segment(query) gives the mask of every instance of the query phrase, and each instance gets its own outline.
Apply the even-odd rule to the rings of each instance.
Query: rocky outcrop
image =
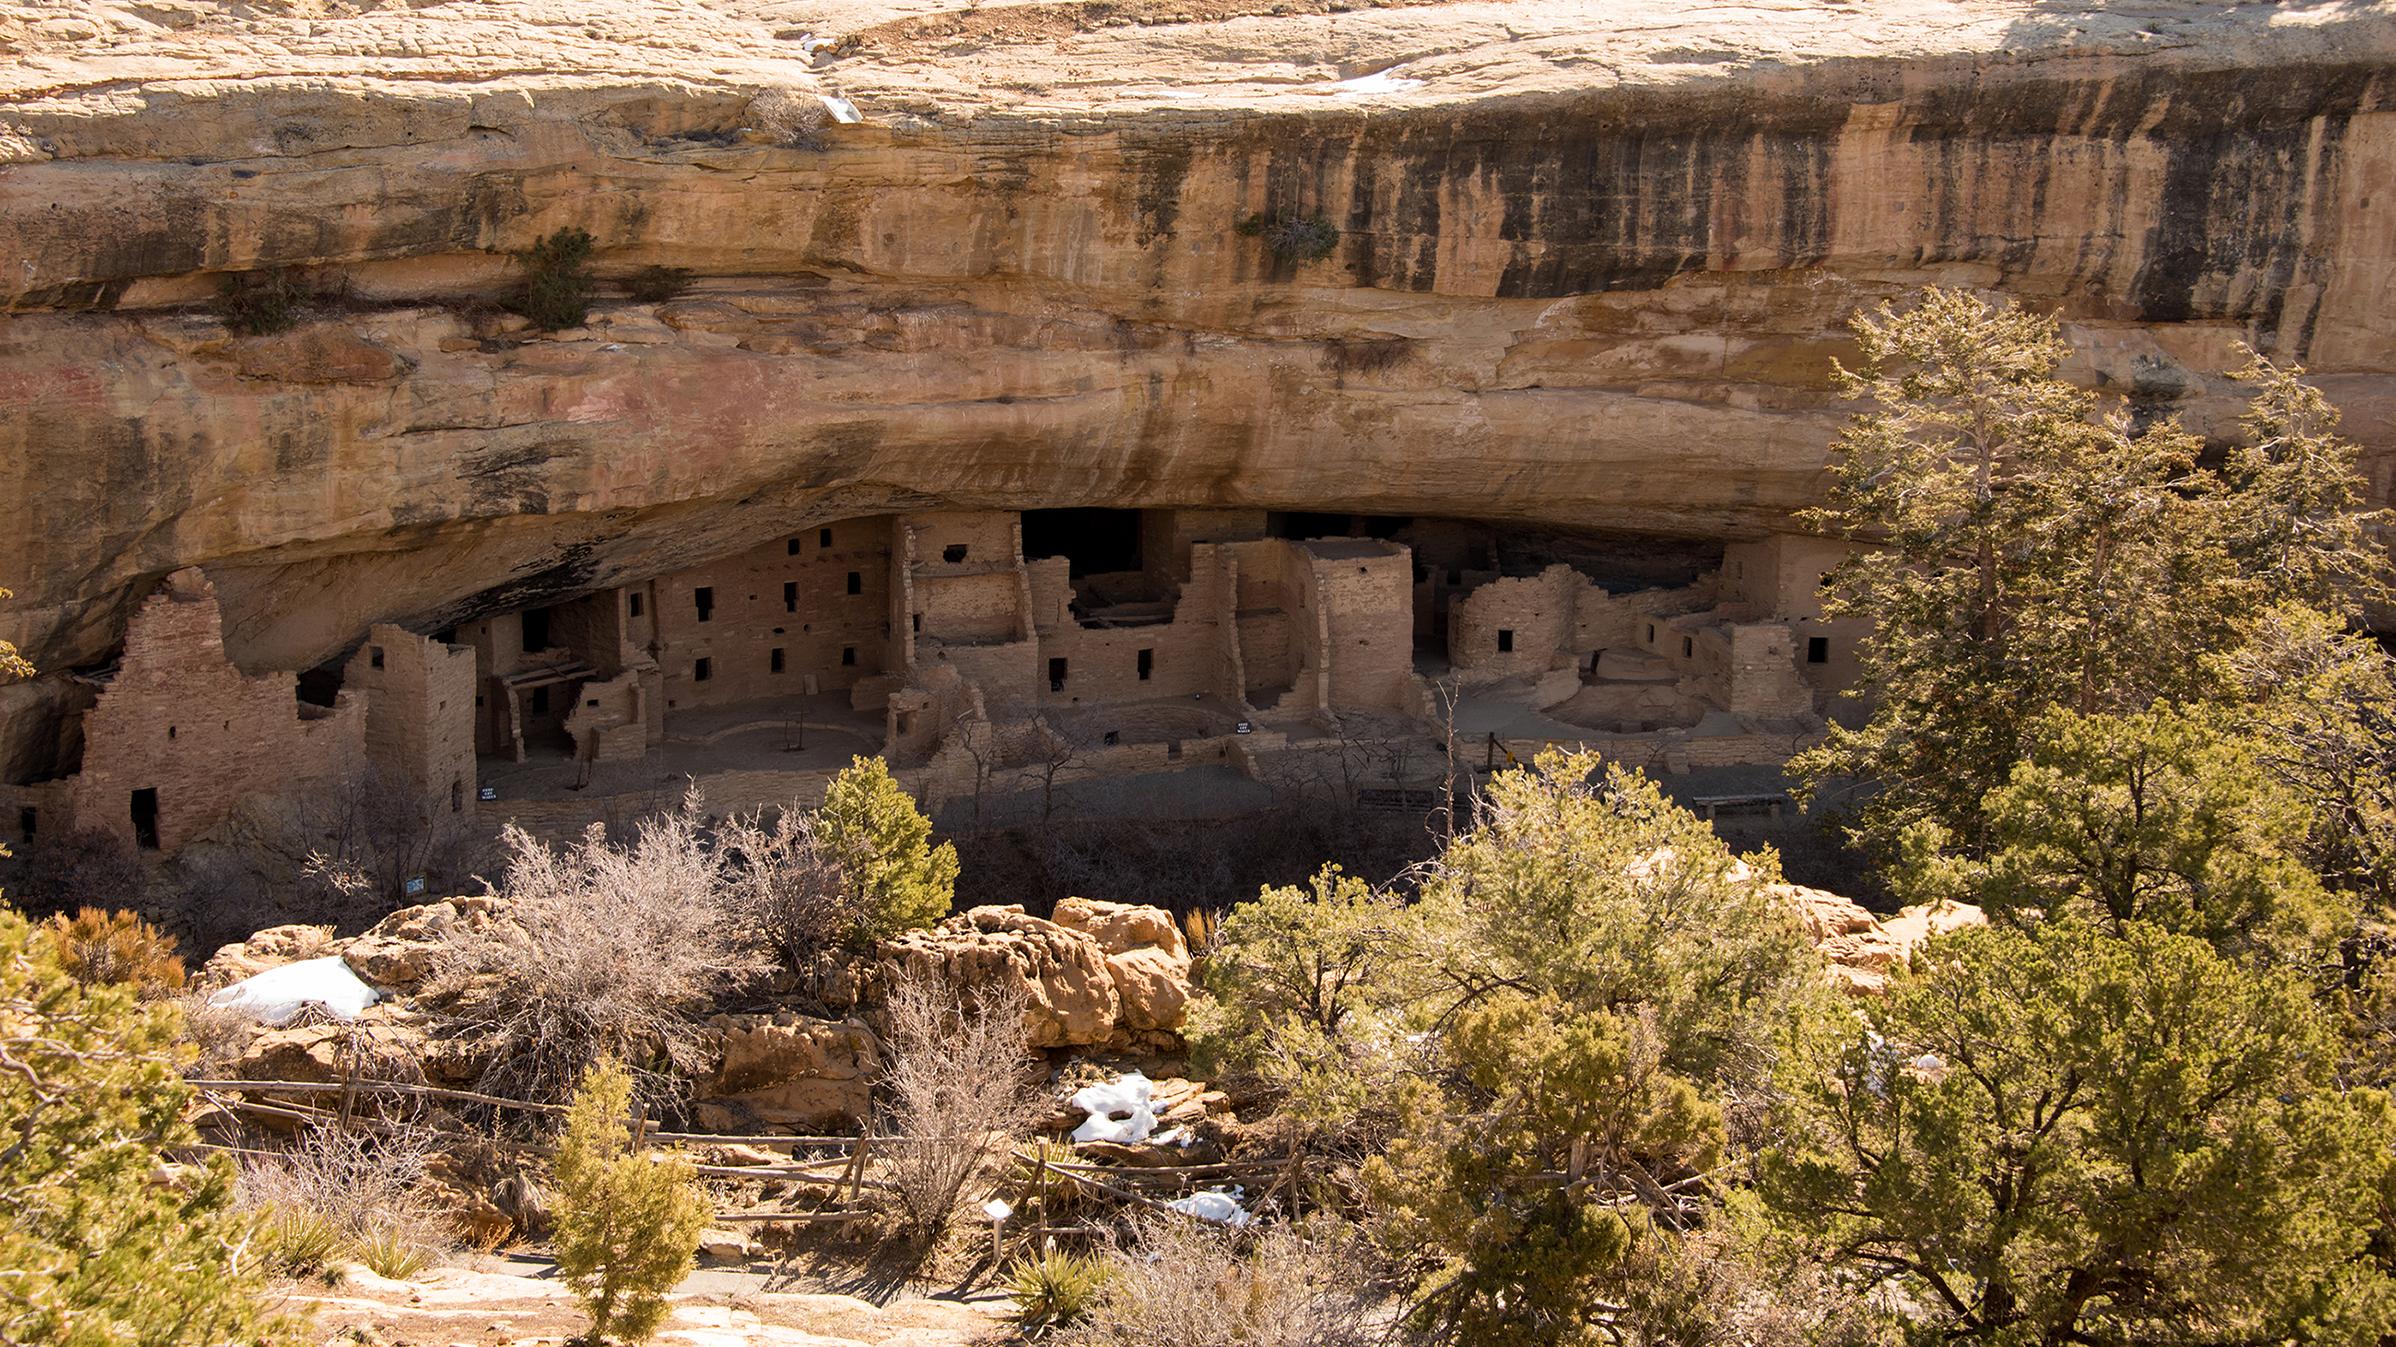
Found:
[[[1826,961],[1832,982],[1851,995],[1879,995],[1885,992],[1890,975],[1910,959],[1914,951],[1932,937],[1960,929],[1986,925],[1985,913],[1976,906],[1950,902],[1909,906],[1884,921],[1851,900],[1824,890],[1782,883],[1773,887],[1799,916],[1807,934]]]
[[[1144,1031],[1173,1031],[1183,1027],[1192,990],[1190,957],[1180,929],[1171,914],[1159,908],[1074,897],[1059,902],[1052,917],[1057,925],[1091,936],[1104,952],[1125,1028]]]
[[[925,930],[909,932],[883,944],[878,952],[897,975],[935,979],[968,995],[979,985],[1009,986],[1023,993],[1026,1003],[1026,1030],[1033,1048],[1104,1045],[1122,1038],[1122,1006],[1103,945],[1084,933],[1026,914],[1020,905],[976,907]]]
[[[362,9],[188,0],[76,10],[0,0],[0,297],[0,444],[25,516],[0,544],[8,632],[47,670],[104,661],[157,576],[203,564],[221,586],[230,655],[249,669],[299,669],[347,649],[378,619],[422,629],[693,564],[798,526],[928,501],[983,507],[1213,505],[1429,514],[1721,535],[1764,531],[1816,497],[1846,316],[1930,280],[1980,287],[2063,313],[2082,380],[2227,435],[2239,338],[2313,366],[2388,482],[2396,436],[2396,268],[2372,202],[2396,160],[2396,8],[2378,3],[2093,6],[1920,0],[1706,9],[1635,0],[1591,24],[1584,1],[1319,5],[829,5],[806,31],[722,1],[604,0],[567,25],[533,0]],[[568,225],[592,232],[608,287],[589,327],[543,338],[491,319],[515,250]],[[289,333],[245,337],[202,310],[227,274],[280,267],[336,291]],[[7,751],[21,767],[72,756],[51,734],[73,689],[56,680],[11,691]],[[1235,225],[1264,212],[1322,217],[1340,236],[1324,261],[1279,260]],[[666,302],[628,300],[616,284],[651,264],[690,269],[694,288]],[[829,95],[856,121],[787,115]]]
[[[860,1021],[828,1021],[778,1011],[767,1015],[721,1015],[710,1021],[709,1054],[717,1062],[712,1073],[695,1087],[695,1111],[703,1127],[712,1131],[853,1129],[867,1119],[879,1057],[876,1036]]]

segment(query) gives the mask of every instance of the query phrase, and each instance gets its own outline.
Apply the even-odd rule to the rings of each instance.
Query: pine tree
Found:
[[[653,1334],[667,1312],[666,1294],[694,1269],[696,1242],[709,1214],[690,1162],[678,1156],[656,1157],[633,1149],[630,1074],[612,1058],[592,1067],[574,1098],[555,1156],[556,1261],[560,1274],[586,1307],[592,1323],[586,1342],[594,1347],[610,1339],[636,1344]]]
[[[861,944],[931,924],[947,914],[953,903],[959,861],[952,843],[930,846],[931,823],[894,779],[882,758],[858,756],[832,780],[814,821],[816,843],[840,866],[852,919],[851,940]]]

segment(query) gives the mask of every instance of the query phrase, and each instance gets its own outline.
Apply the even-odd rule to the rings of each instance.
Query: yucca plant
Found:
[[[1026,1332],[1036,1332],[1071,1324],[1085,1318],[1114,1276],[1113,1266],[1103,1258],[1052,1251],[1014,1261],[1006,1272],[1007,1293],[1015,1308],[1015,1323]]]

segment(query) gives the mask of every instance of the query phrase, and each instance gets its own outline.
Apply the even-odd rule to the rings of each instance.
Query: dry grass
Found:
[[[546,1100],[564,1099],[593,1063],[610,1054],[648,1068],[642,1085],[654,1097],[673,1088],[672,1072],[697,1070],[697,1021],[715,1001],[770,969],[732,901],[722,856],[704,842],[699,798],[694,792],[678,809],[643,822],[630,846],[614,846],[597,825],[562,853],[510,826],[503,838],[511,856],[498,891],[509,919],[448,949],[428,997],[476,1025],[496,1049],[481,1086],[493,1092]]]
[[[1075,1347],[1107,1347],[1136,1342],[1172,1343],[1176,1347],[1364,1347],[1388,1338],[1391,1315],[1369,1281],[1369,1265],[1353,1231],[1332,1225],[1276,1226],[1251,1234],[1160,1218],[1141,1222],[1126,1245],[1112,1255],[1113,1275],[1086,1314],[1057,1340]]]
[[[306,1134],[290,1151],[274,1159],[254,1159],[244,1164],[237,1186],[237,1204],[259,1215],[258,1250],[273,1270],[293,1276],[326,1271],[337,1259],[364,1262],[380,1275],[405,1279],[457,1247],[443,1215],[421,1186],[432,1153],[428,1140],[397,1129],[368,1132],[318,1128]]]
[[[876,1150],[885,1159],[881,1176],[897,1185],[891,1196],[903,1229],[926,1241],[944,1230],[964,1199],[966,1187],[1006,1154],[1012,1141],[1026,1132],[1042,1111],[1025,1028],[1026,994],[1012,983],[965,990],[933,979],[906,977],[893,980],[885,1000],[886,1013],[883,1130],[903,1139]]]

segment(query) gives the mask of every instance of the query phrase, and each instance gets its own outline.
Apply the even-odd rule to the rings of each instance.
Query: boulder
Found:
[[[361,1077],[385,1080],[418,1081],[422,1079],[421,1062],[426,1046],[424,1027],[413,1014],[388,1006],[375,1006],[351,1022],[316,1022],[269,1030],[253,1037],[227,1068],[234,1079],[326,1083],[347,1079],[353,1068]]]
[[[221,987],[282,965],[336,952],[333,929],[330,925],[292,924],[262,929],[242,941],[220,947],[204,966],[198,983],[204,987]]]
[[[870,1108],[870,1088],[879,1060],[877,1040],[868,1028],[858,1020],[828,1021],[781,1011],[770,1015],[722,1015],[709,1021],[710,1044],[717,1062],[713,1074],[699,1082],[695,1100],[700,1121],[712,1130],[730,1130],[759,1125],[796,1129],[845,1128],[862,1123]]]
[[[1148,948],[1107,955],[1106,962],[1121,1007],[1120,1016],[1125,1028],[1143,1031],[1178,1031],[1184,1024],[1192,992],[1189,957],[1173,955],[1162,949]]]
[[[1796,911],[1810,940],[1825,959],[1830,980],[1849,995],[1879,995],[1885,993],[1889,975],[1931,936],[1964,927],[1987,924],[1985,916],[1978,907],[1954,903],[1908,907],[1884,922],[1851,900],[1834,893],[1792,884],[1777,884],[1771,888]]]
[[[1187,949],[1178,922],[1165,910],[1152,906],[1070,897],[1057,903],[1052,920],[1056,925],[1088,934],[1110,955],[1146,948],[1157,948],[1186,959]]]
[[[1155,907],[1070,897],[1057,905],[1054,918],[1057,925],[1089,935],[1103,949],[1125,1028],[1138,1031],[1174,1031],[1184,1024],[1191,995],[1190,958],[1179,925],[1170,913]]]
[[[497,899],[487,896],[465,896],[399,909],[341,948],[344,959],[363,978],[381,988],[405,990],[413,988],[431,974],[448,942],[458,933],[483,930],[496,919]]]
[[[1087,933],[1027,915],[1019,905],[976,907],[925,930],[908,932],[880,946],[882,957],[901,974],[940,978],[961,989],[1010,983],[1023,990],[1027,999],[1026,1025],[1032,1046],[1041,1048],[1102,1045],[1116,1038],[1121,1028],[1121,1003],[1103,946]]]

